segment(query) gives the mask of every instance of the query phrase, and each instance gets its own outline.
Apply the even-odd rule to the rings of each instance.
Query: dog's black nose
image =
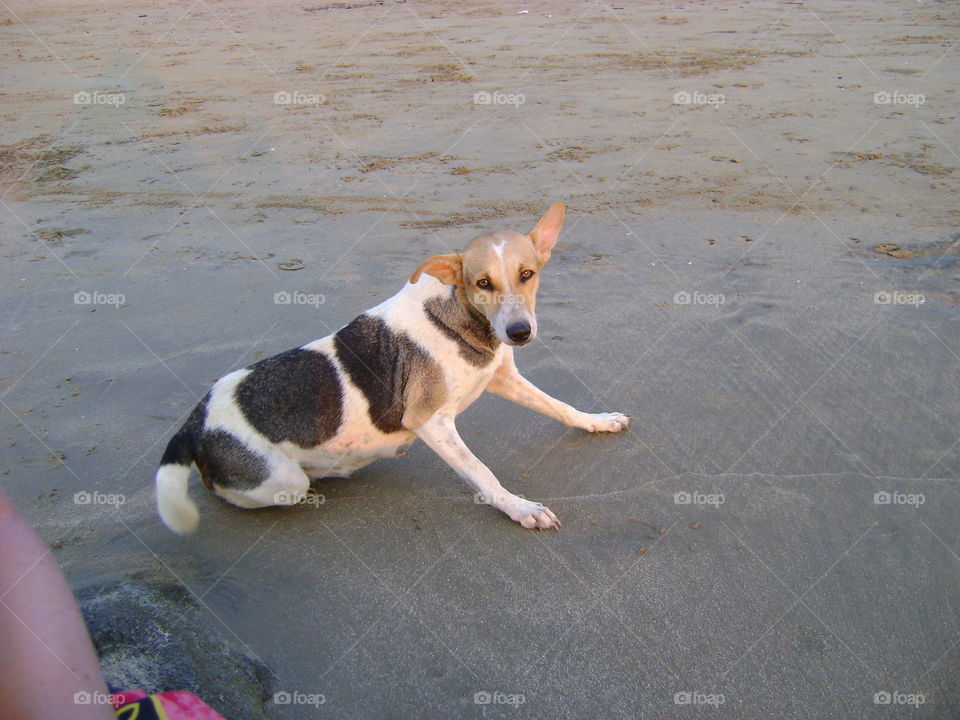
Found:
[[[512,324],[506,328],[507,336],[514,342],[521,344],[526,342],[529,340],[531,333],[531,327],[529,323],[525,321],[519,321]]]

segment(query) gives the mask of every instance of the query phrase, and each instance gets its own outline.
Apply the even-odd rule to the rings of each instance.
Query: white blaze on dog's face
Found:
[[[461,286],[467,302],[484,315],[498,338],[507,345],[523,346],[535,338],[537,331],[535,308],[540,271],[549,258],[558,236],[564,217],[564,205],[556,202],[527,235],[509,231],[488,233],[473,239],[463,253],[435,256],[424,262],[411,278],[414,283],[421,272],[426,272],[448,284]]]

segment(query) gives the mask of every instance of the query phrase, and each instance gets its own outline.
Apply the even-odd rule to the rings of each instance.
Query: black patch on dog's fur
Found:
[[[343,409],[343,393],[338,374],[332,362],[321,352],[299,348],[268,358],[253,365],[250,372],[238,385],[235,392],[235,400],[246,418],[255,429],[274,443],[289,441],[302,448],[314,448],[335,435],[342,421]]]
[[[403,429],[402,421],[405,413],[405,394],[411,375],[416,372],[429,373],[436,364],[423,348],[414,342],[406,333],[392,330],[381,319],[363,314],[335,334],[335,346],[338,360],[353,382],[363,393],[368,403],[370,420],[379,431],[389,434]]]
[[[209,391],[195,407],[184,424],[170,440],[161,459],[160,465],[176,464],[188,467],[192,464],[197,453],[196,442],[203,430],[207,415],[207,406],[210,396]]]
[[[266,459],[260,454],[251,450],[237,438],[223,430],[204,431],[199,438],[197,455],[195,460],[205,486],[211,490],[213,485],[241,490],[254,489],[264,482],[269,476],[269,468]]]
[[[456,296],[456,289],[451,287],[451,292],[446,298],[438,297],[431,298],[424,303],[424,311],[432,323],[447,337],[457,343],[460,356],[475,367],[483,367],[491,362],[500,343],[486,319],[469,311]]]

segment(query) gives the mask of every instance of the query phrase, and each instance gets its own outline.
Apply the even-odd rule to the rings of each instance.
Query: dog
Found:
[[[527,529],[559,528],[559,518],[547,507],[508,492],[460,438],[454,419],[486,390],[574,427],[593,432],[619,432],[629,427],[630,417],[621,413],[584,413],[546,394],[521,376],[514,362],[514,348],[529,344],[538,335],[535,306],[540,274],[554,247],[564,220],[564,204],[554,203],[528,234],[506,231],[485,233],[472,240],[464,252],[436,255],[422,262],[399,293],[364,313],[332,335],[266,359],[218,379],[168,443],[156,475],[157,504],[161,519],[174,533],[188,534],[197,528],[199,512],[187,492],[191,464],[196,464],[205,486],[230,503],[247,508],[297,504],[305,499],[312,479],[347,476],[379,458],[402,456],[418,437],[475,490],[479,497]]]

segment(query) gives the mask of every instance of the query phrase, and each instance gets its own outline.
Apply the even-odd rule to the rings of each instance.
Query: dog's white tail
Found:
[[[196,528],[199,521],[199,513],[195,504],[188,496],[188,481],[191,467],[177,464],[169,464],[159,467],[156,476],[156,490],[158,511],[163,522],[174,532],[181,535],[191,534]]]
[[[178,431],[169,442],[156,475],[156,491],[158,511],[162,520],[173,532],[183,535],[191,533],[196,529],[199,519],[198,509],[188,495],[188,481],[195,454],[195,447],[190,429],[186,426]]]

